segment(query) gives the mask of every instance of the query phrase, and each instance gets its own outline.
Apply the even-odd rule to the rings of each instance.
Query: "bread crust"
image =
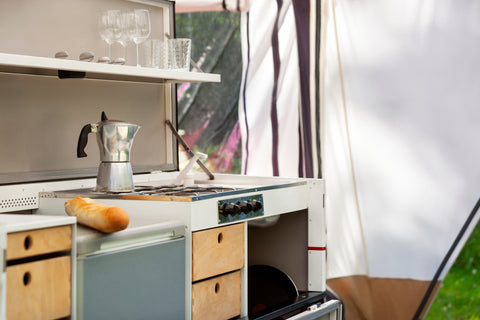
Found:
[[[129,217],[126,211],[118,207],[105,205],[88,198],[76,197],[65,202],[65,212],[70,216],[74,216],[77,218],[77,222],[81,224],[95,229],[105,233],[111,233],[123,230],[129,225]]]

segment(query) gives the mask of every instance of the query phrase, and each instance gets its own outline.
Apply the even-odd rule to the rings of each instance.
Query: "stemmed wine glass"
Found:
[[[137,66],[140,66],[139,59],[139,44],[147,40],[150,34],[151,29],[150,22],[149,11],[145,9],[137,9],[132,12],[126,15],[127,31],[130,38],[136,45]]]
[[[121,15],[121,23],[122,31],[117,41],[123,48],[123,59],[126,59],[126,49],[130,38],[128,30],[128,13],[123,12]]]
[[[99,29],[101,38],[107,43],[108,47],[108,58],[111,59],[111,47],[112,43],[113,43],[119,39],[122,33],[122,25],[121,14],[119,10],[109,10],[101,14],[99,25]]]

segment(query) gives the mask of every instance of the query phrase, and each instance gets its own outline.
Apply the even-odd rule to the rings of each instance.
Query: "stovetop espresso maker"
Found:
[[[140,127],[136,124],[132,124],[117,120],[109,120],[104,112],[102,112],[101,121],[94,124],[88,124],[83,127],[80,134],[77,147],[77,157],[86,157],[85,148],[88,142],[88,133],[96,133],[97,141],[100,153],[100,158],[101,162],[98,169],[96,191],[109,192],[125,192],[132,191],[134,187],[133,180],[133,173],[130,161],[130,151],[134,137]]]

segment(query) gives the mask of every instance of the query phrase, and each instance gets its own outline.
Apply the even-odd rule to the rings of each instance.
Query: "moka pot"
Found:
[[[96,187],[96,191],[109,192],[125,192],[132,191],[134,187],[133,180],[133,173],[130,161],[130,151],[134,137],[140,127],[138,125],[116,120],[109,120],[103,111],[101,121],[95,124],[88,124],[83,127],[80,134],[77,147],[77,157],[86,157],[87,155],[84,150],[88,142],[88,133],[96,133],[97,141],[100,153],[100,158],[101,162],[98,169]]]

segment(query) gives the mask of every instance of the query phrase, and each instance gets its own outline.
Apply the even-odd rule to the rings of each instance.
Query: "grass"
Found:
[[[454,264],[445,278],[439,290],[434,302],[424,320],[450,319],[457,320],[480,320],[480,222],[475,228]]]

